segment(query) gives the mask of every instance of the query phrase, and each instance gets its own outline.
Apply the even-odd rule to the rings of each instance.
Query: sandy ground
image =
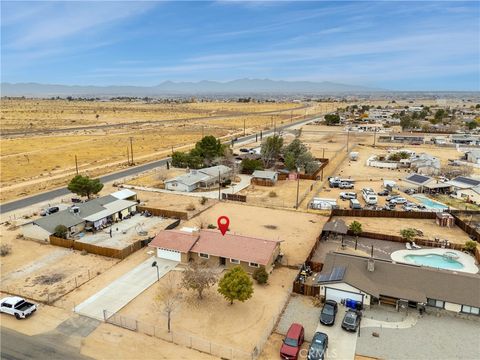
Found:
[[[181,225],[186,226],[197,226],[201,223],[206,224],[216,224],[218,217],[224,215],[229,217],[230,221],[230,231],[234,233],[268,239],[282,240],[281,247],[281,251],[285,254],[284,259],[291,265],[300,264],[304,262],[328,218],[320,215],[303,213],[290,210],[280,210],[256,207],[240,204],[222,202],[212,207],[204,212],[196,218],[191,220]],[[270,228],[273,225],[274,229]]]
[[[117,359],[121,360],[142,359],[150,360],[151,359],[197,359],[201,360],[216,359],[216,357],[191,349],[139,333],[117,327],[113,325],[103,323],[82,342],[81,354],[97,359]]]
[[[203,300],[198,300],[196,293],[181,290],[183,297],[172,316],[172,332],[192,335],[222,345],[231,347],[248,353],[256,346],[261,339],[266,339],[289,296],[291,285],[296,275],[296,271],[285,268],[278,268],[273,271],[266,286],[254,285],[254,292],[253,297],[243,303],[235,302],[232,306],[216,291],[216,287],[210,289],[206,292]],[[166,319],[161,303],[156,303],[154,299],[166,279],[162,278],[160,282],[151,287],[126,306],[119,313],[126,316],[157,327],[156,333],[166,331]],[[172,272],[178,285],[181,278],[181,273],[177,271]]]
[[[84,255],[80,252],[54,246],[40,244],[33,241],[15,238],[15,232],[2,232],[2,243],[9,244],[12,248],[12,253],[2,258],[1,264],[2,282],[2,290],[38,300],[47,301],[62,295],[110,268],[119,260],[91,254]],[[47,278],[56,278],[48,282]]]
[[[441,239],[446,239],[453,243],[464,244],[465,242],[470,240],[469,236],[456,226],[449,228],[436,225],[435,220],[421,219],[388,218],[348,217],[334,217],[343,219],[348,226],[351,222],[356,221],[360,222],[364,231],[400,236],[399,231],[406,228],[415,228],[424,232],[424,239],[433,240],[437,237]]]
[[[281,180],[276,183],[275,186],[270,187],[266,186],[252,185],[238,193],[247,196],[247,202],[249,205],[270,206],[290,208],[294,208],[296,204],[297,184],[297,180]],[[314,185],[315,181],[311,180],[300,180],[299,185],[299,201],[303,198],[305,193],[310,191],[311,187]]]
[[[303,105],[287,103],[281,104],[246,104],[242,105],[215,103],[184,111],[180,106],[139,104],[119,104],[117,108],[112,103],[60,102],[44,101],[30,102],[24,103],[16,101],[2,101],[7,110],[2,113],[2,134],[6,131],[21,131],[23,135],[10,138],[2,138],[0,162],[3,189],[0,200],[5,201],[62,185],[75,174],[75,156],[78,157],[79,170],[92,176],[96,176],[126,167],[128,148],[132,137],[135,163],[150,161],[166,156],[171,153],[171,148],[179,149],[186,148],[206,135],[229,138],[243,134],[244,123],[248,133],[302,118],[306,112],[310,115],[319,112],[330,111],[337,105],[331,104],[311,104],[309,109],[289,110]],[[36,134],[31,131],[45,128],[58,129],[66,129],[53,134]],[[163,120],[180,119],[185,114],[187,119],[193,119],[195,114],[201,114],[202,119],[189,120],[167,123]],[[71,129],[79,126],[92,126],[88,129]],[[146,124],[140,123],[146,120],[151,121]],[[218,119],[209,117],[221,115]],[[76,140],[72,147],[72,138]],[[156,109],[163,106],[161,110]]]

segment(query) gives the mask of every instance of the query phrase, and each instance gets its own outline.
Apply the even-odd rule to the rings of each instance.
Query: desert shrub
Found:
[[[68,229],[66,226],[62,225],[57,225],[54,230],[54,235],[60,238],[66,239],[67,237]]]
[[[260,267],[254,271],[252,277],[256,280],[258,284],[266,284],[268,280],[269,276],[269,275],[264,266],[262,266]]]
[[[477,245],[478,244],[474,241],[470,240],[466,242],[463,249],[469,252],[474,253],[475,249]]]
[[[191,204],[187,205],[186,210],[189,211],[194,211],[196,208],[194,204],[193,203],[189,203]]]
[[[6,256],[11,253],[11,246],[6,244],[1,244],[0,247],[0,256],[2,257]]]
[[[274,191],[270,191],[269,193],[269,197],[272,198],[273,198],[277,197],[277,193]]]
[[[85,250],[86,249],[82,250],[80,254],[83,256],[87,255],[89,253]]]
[[[208,202],[208,198],[207,198],[203,196],[199,201],[201,205],[203,205],[207,203]]]
[[[217,227],[216,226],[212,224],[208,224],[207,228],[210,229],[216,229]]]

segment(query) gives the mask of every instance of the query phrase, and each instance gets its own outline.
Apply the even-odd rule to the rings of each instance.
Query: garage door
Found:
[[[181,253],[177,251],[161,249],[157,249],[157,257],[159,258],[177,261],[181,262]]]
[[[355,293],[343,290],[336,289],[327,287],[326,290],[326,295],[325,293],[326,300],[333,300],[339,303],[341,303],[342,300],[347,299],[351,299],[362,302],[363,304],[363,294]]]

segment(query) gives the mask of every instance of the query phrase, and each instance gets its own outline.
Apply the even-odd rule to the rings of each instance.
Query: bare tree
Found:
[[[199,299],[203,299],[203,292],[207,289],[215,284],[217,280],[216,274],[213,268],[204,263],[191,263],[183,273],[182,285],[185,289],[189,290],[193,290],[197,291]]]
[[[158,307],[167,317],[167,327],[169,334],[171,331],[171,317],[173,312],[180,306],[180,302],[182,298],[182,295],[179,288],[176,284],[174,275],[170,273],[162,279],[163,283],[155,299],[156,303]]]

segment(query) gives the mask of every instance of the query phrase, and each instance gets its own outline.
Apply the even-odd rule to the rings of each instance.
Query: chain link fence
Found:
[[[150,324],[115,313],[104,309],[104,318],[105,322],[110,324],[141,333],[196,350],[224,359],[229,359],[233,360],[238,359],[255,359],[258,354],[254,351],[248,352],[219,344],[213,342],[191,334],[174,331],[168,332],[165,325],[162,327]]]

